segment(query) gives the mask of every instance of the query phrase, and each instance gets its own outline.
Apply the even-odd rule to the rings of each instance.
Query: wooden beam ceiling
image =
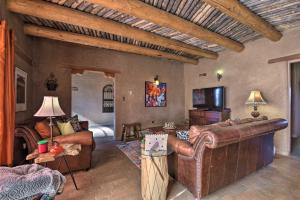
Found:
[[[164,58],[174,60],[184,63],[198,64],[198,60],[196,60],[160,51],[141,47],[129,44],[122,43],[110,40],[98,38],[70,32],[61,31],[54,29],[48,28],[32,25],[24,25],[24,33],[33,36],[40,37],[67,42],[85,45],[90,46],[103,48],[132,53],[154,57]]]
[[[94,30],[106,32],[125,37],[161,46],[163,47],[185,52],[190,54],[208,58],[212,59],[216,59],[218,56],[218,54],[214,52],[202,49],[186,44],[182,42],[166,38],[153,33],[152,33],[135,28],[128,25],[116,22],[93,15],[47,2],[39,0],[9,0],[7,6],[10,11],[18,13],[32,16],[45,19],[50,20],[61,22],[78,26],[89,28]]]
[[[279,31],[278,31],[271,25],[255,14],[245,6],[242,4],[237,0],[203,0],[207,3],[224,13],[238,21],[248,26],[257,32],[261,33],[261,34],[267,38],[268,38],[273,41],[277,41],[281,39],[282,35]]]
[[[242,51],[244,49],[244,45],[238,42],[225,37],[219,34],[210,31],[204,28],[186,20],[167,12],[149,5],[138,0],[124,0],[120,1],[112,0],[88,0],[92,3],[96,3],[108,8],[113,9],[126,14],[140,18],[164,27],[167,27],[192,36],[212,43],[220,45],[238,52]]]

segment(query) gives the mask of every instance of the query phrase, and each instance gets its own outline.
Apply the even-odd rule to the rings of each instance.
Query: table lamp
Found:
[[[265,100],[263,98],[260,91],[254,90],[252,92],[251,90],[250,97],[249,95],[248,99],[245,104],[252,105],[254,109],[251,113],[251,115],[255,118],[257,118],[260,114],[257,110],[258,105],[260,105],[267,104]]]
[[[51,146],[53,143],[53,123],[52,118],[58,116],[62,116],[66,114],[62,111],[62,110],[59,104],[58,97],[50,96],[44,96],[44,99],[42,104],[40,108],[34,115],[34,116],[39,117],[49,117],[50,121],[49,126],[50,126],[51,136]]]

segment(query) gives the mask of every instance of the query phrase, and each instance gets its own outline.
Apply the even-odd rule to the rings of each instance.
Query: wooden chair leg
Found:
[[[126,127],[125,126],[127,125],[123,124],[122,127],[122,136],[121,140],[124,142],[126,142],[126,131],[125,133],[126,129],[125,131]]]

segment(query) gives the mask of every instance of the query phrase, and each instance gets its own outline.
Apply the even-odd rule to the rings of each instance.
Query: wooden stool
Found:
[[[134,140],[139,139],[139,131],[141,131],[141,123],[133,123],[129,124],[122,124],[122,140],[125,142],[129,140]]]

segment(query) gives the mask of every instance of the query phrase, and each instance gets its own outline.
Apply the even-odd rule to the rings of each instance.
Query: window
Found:
[[[102,112],[105,113],[113,113],[114,111],[114,98],[113,85],[109,85],[111,84],[104,86],[103,89],[103,107]]]

